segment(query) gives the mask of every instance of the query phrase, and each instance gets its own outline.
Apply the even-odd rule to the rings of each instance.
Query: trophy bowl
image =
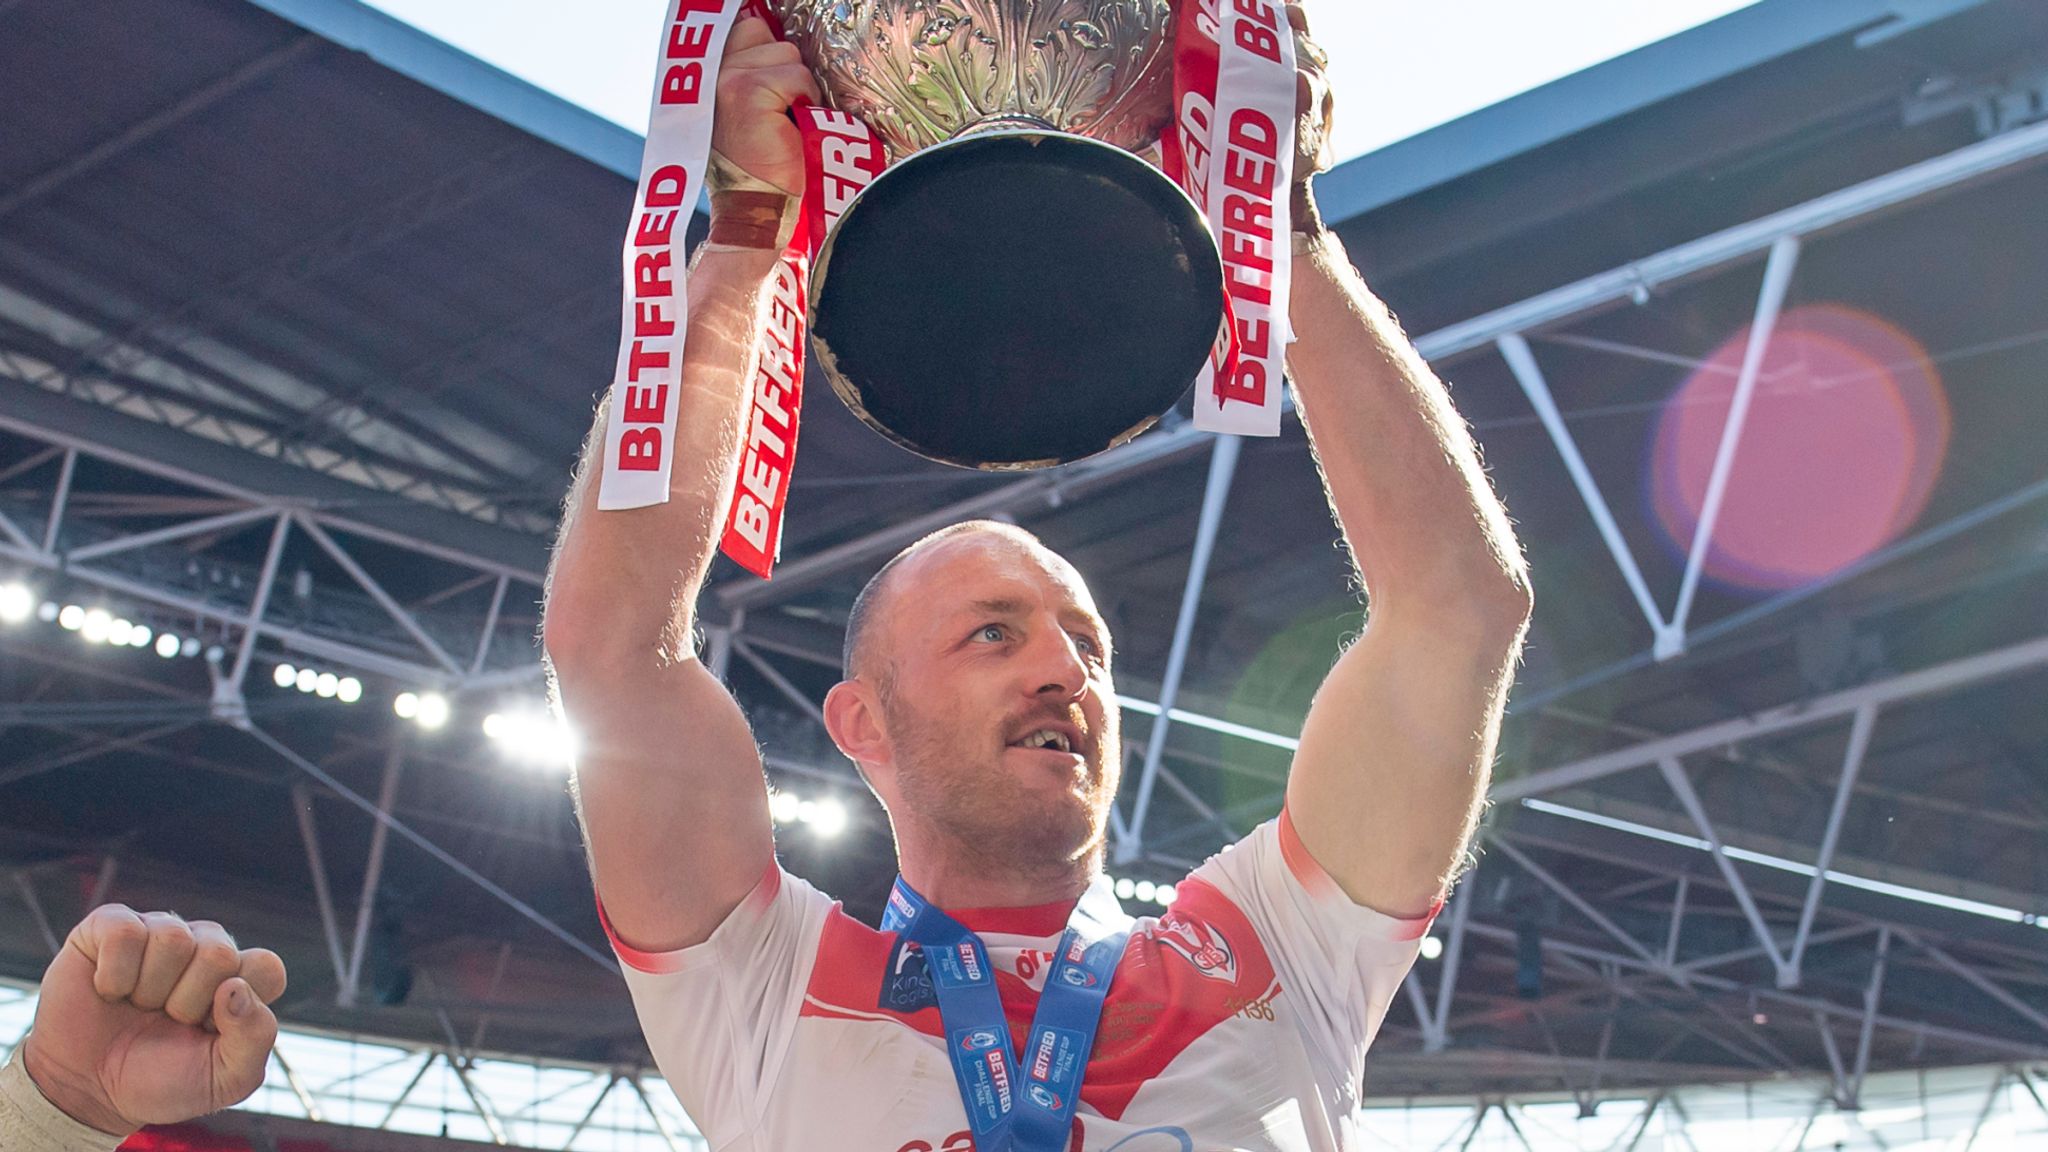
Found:
[[[1152,148],[1172,120],[1174,11],[1170,0],[769,0],[833,107],[861,118],[882,138],[894,163],[846,209],[819,254],[810,286],[811,335],[817,362],[836,392],[863,421],[903,447],[940,462],[990,470],[1038,469],[1077,460],[1126,442],[1151,426],[1186,392],[1216,341],[1223,318],[1223,264],[1206,222],[1183,190],[1138,153]]]

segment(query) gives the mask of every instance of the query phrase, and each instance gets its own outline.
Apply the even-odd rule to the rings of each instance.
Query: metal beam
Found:
[[[446,650],[427,633],[412,613],[400,604],[340,545],[313,518],[294,515],[295,519],[303,530],[424,650],[451,675],[460,676],[463,670]]]
[[[54,555],[68,503],[69,493],[75,474],[78,452],[74,449],[65,451],[46,523],[41,550],[46,555]]]
[[[1427,359],[1436,360],[1491,345],[1502,334],[1531,332],[1766,253],[1781,237],[1811,237],[1924,197],[1954,189],[2002,171],[2048,157],[2048,124],[2041,124],[1975,143],[1579,281],[1431,333],[1417,344]]]
[[[1460,887],[1451,897],[1450,920],[1443,957],[1443,966],[1438,985],[1434,1017],[1436,1022],[1435,1035],[1426,1037],[1425,1052],[1439,1052],[1448,1046],[1450,1039],[1446,1026],[1462,963],[1464,943],[1470,922],[1470,906],[1474,898],[1469,883]]]
[[[382,774],[370,844],[347,967],[337,993],[337,1004],[345,1009],[355,1006],[376,897],[384,864],[397,789],[404,765],[404,744],[402,738],[394,738],[388,751]]]
[[[1525,338],[1516,332],[1499,336],[1497,346],[1546,430],[1657,642],[1661,644],[1669,627],[1612,512],[1561,413],[1546,380]]]
[[[1797,987],[1801,978],[1801,968],[1812,926],[1833,860],[1852,793],[1868,750],[1878,711],[1874,703],[1857,708],[1855,714],[1843,767],[1801,913],[1785,971],[1781,972],[1781,987]]]
[[[1662,963],[1667,967],[1676,966],[1690,885],[1690,874],[1681,874],[1678,878],[1671,911],[1665,947],[1662,956]]]
[[[306,851],[322,927],[338,989],[348,983],[348,965],[345,959],[339,926],[317,833],[312,796],[303,783],[295,783],[291,789],[290,797]]]
[[[1115,853],[1117,862],[1127,864],[1142,856],[1144,831],[1169,729],[1210,563],[1242,447],[1239,437],[1225,435],[1216,438],[1184,590],[1160,691],[1159,708],[1149,736],[1133,812]]]
[[[1777,973],[1780,987],[1790,987],[1786,982],[1787,962],[1753,898],[1746,883],[1736,870],[1717,831],[1708,816],[1682,764],[1673,756],[1659,759],[1659,767],[1665,779],[1702,836],[1708,843],[1711,856]]]
[[[242,730],[300,771],[304,773],[435,859],[491,895],[552,936],[616,976],[620,970],[615,961],[479,872],[343,783],[331,774],[259,727],[251,725]]]
[[[1673,659],[1685,651],[1685,632],[1744,428],[1765,357],[1799,259],[1801,244],[1795,235],[1777,237],[1770,249],[1757,308],[1749,333],[1744,358],[1697,521],[1677,604],[1668,626],[1653,650],[1660,659]]]
[[[730,642],[731,650],[749,664],[781,694],[822,729],[829,731],[821,708],[818,703],[812,700],[781,673],[755,652],[744,640],[735,639]]]
[[[471,677],[481,673],[490,651],[494,634],[497,627],[510,580],[508,576],[500,574],[497,578],[485,620],[480,632],[478,643],[468,670]]]
[[[1664,962],[1647,947],[1590,904],[1587,900],[1506,839],[1495,837],[1489,843],[1559,896],[1588,920],[1647,964],[1661,967]],[[1673,980],[1683,985],[1685,979],[1672,969]]]
[[[1666,758],[1675,758],[1855,714],[1859,708],[1952,691],[2048,665],[2048,636],[1854,687],[1600,754],[1494,784],[1489,795],[1497,803],[1584,784],[1622,771],[1653,765]]]
[[[1974,968],[1916,934],[1900,929],[1899,934],[1951,972],[2044,1032],[2048,1032],[2048,1014],[2023,1000],[2009,990],[1995,983]]]
[[[62,942],[56,934],[30,878],[26,871],[17,870],[12,873],[12,880],[52,956],[57,956],[62,950]]]
[[[1872,971],[1863,996],[1864,1014],[1859,1029],[1858,1041],[1850,1083],[1850,1099],[1860,1102],[1860,1095],[1868,1071],[1878,1007],[1883,988],[1891,939],[1891,930],[1887,927],[1881,928],[1873,959]]]
[[[185,522],[72,548],[65,553],[67,563],[81,562],[232,528],[279,514],[279,508],[258,506]]]
[[[225,680],[215,684],[215,707],[223,717],[247,716],[243,689],[259,636],[258,628],[264,618],[292,521],[290,515],[281,513],[277,517],[247,618],[250,626],[244,629],[231,672]]]

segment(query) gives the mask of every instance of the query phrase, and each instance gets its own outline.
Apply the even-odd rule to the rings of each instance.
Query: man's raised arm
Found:
[[[1505,702],[1532,604],[1527,571],[1507,516],[1484,475],[1474,441],[1440,382],[1302,199],[1309,240],[1298,262],[1290,316],[1300,337],[1288,356],[1297,403],[1318,457],[1329,499],[1370,600],[1364,635],[1341,656],[1310,708],[1287,788],[1289,816],[1305,847],[1355,901],[1397,917],[1421,916],[1442,897],[1463,858],[1484,794]],[[1305,145],[1314,157],[1328,114],[1317,51],[1305,51]],[[1298,29],[1304,27],[1298,5],[1289,7]]]
[[[598,893],[616,933],[633,948],[659,953],[703,942],[762,877],[774,856],[759,750],[735,701],[694,654],[694,605],[722,532],[748,401],[761,296],[779,255],[771,244],[745,248],[717,242],[701,254],[687,282],[689,311],[669,503],[628,511],[597,510],[597,458],[605,442],[603,407],[570,496],[547,590],[544,642],[562,704],[581,741],[575,783]],[[749,19],[731,32],[719,81],[715,146],[728,160],[756,179],[783,189],[802,189],[803,164],[797,130],[785,113],[796,97],[819,98],[794,46],[775,41],[762,21]],[[714,196],[714,241],[726,234]],[[737,230],[742,244],[751,243],[744,219]]]

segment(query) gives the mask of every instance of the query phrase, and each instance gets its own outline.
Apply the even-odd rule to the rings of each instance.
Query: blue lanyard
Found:
[[[1104,883],[1098,881],[1081,900],[1063,936],[1040,998],[1021,1063],[1011,1049],[1008,1027],[985,946],[978,936],[926,901],[899,877],[890,895],[881,927],[920,947],[938,1001],[944,1038],[977,1148],[987,1152],[1058,1152],[1066,1146],[1088,1058],[1111,979],[1128,941],[1131,922]]]

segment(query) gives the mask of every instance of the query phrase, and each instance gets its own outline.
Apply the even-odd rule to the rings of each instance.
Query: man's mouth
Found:
[[[1071,754],[1074,750],[1075,741],[1066,733],[1052,728],[1043,728],[1034,731],[1013,742],[1010,746],[1036,750],[1048,750]]]

